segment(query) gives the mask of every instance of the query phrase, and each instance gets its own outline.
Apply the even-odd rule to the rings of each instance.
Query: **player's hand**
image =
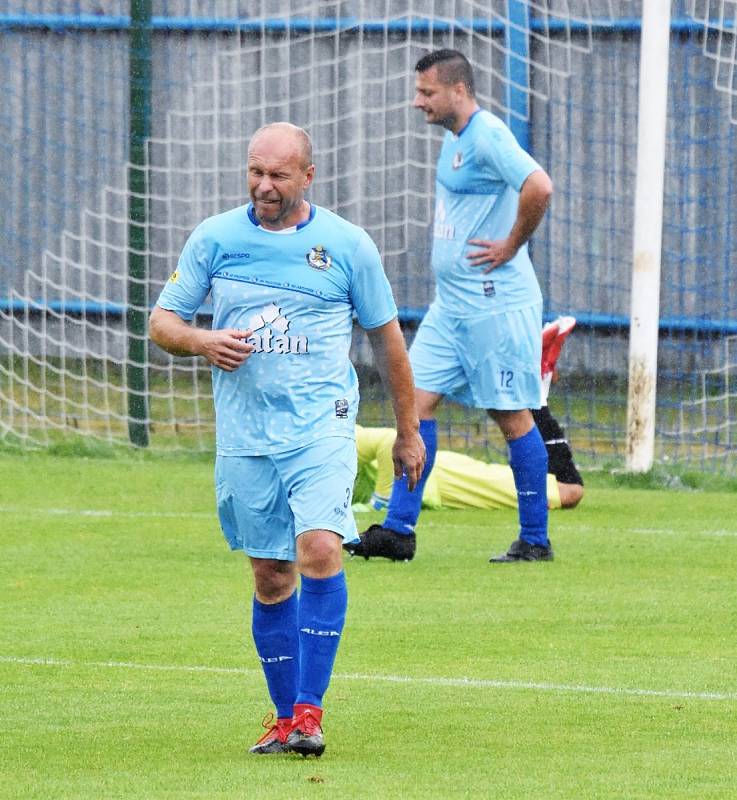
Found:
[[[507,239],[491,241],[473,238],[469,240],[467,244],[481,248],[480,249],[469,253],[466,257],[470,262],[472,266],[483,266],[482,272],[486,274],[494,269],[503,265],[513,258],[518,250]]]
[[[406,473],[409,491],[413,491],[421,476],[424,468],[426,455],[424,442],[416,430],[406,434],[397,434],[392,452],[395,478],[399,479]]]
[[[209,363],[227,372],[232,372],[236,370],[244,363],[254,350],[254,345],[245,341],[252,334],[252,330],[232,329],[204,331],[200,349],[200,354],[204,356]]]

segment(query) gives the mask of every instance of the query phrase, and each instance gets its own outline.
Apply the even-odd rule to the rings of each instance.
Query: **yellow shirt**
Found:
[[[436,455],[434,467],[427,481],[423,496],[423,506],[429,508],[467,508],[492,509],[517,507],[517,495],[511,468],[506,465],[483,462],[464,454],[440,449]],[[387,498],[391,495],[393,475],[392,447],[396,436],[395,431],[389,428],[368,428],[356,425],[356,439],[359,464],[376,473],[375,494]],[[548,508],[555,509],[562,507],[556,477],[548,473],[547,481]]]

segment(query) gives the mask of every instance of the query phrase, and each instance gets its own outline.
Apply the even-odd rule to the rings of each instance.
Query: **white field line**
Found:
[[[717,529],[678,529],[670,527],[666,528],[629,528],[622,526],[611,527],[587,525],[579,525],[574,522],[569,522],[565,528],[565,532],[572,535],[596,533],[601,534],[623,534],[627,533],[641,535],[668,536],[700,536],[737,537],[737,530]]]
[[[672,699],[737,701],[737,692],[704,692],[597,686],[559,684],[543,682],[509,681],[467,678],[401,676],[397,675],[335,673],[332,678],[339,680],[431,686],[488,689],[529,690],[557,693],[591,694],[665,698]],[[197,665],[152,664],[112,661],[75,661],[63,659],[0,656],[0,663],[28,666],[39,666],[63,668],[123,669],[134,670],[237,675],[262,675],[261,670],[240,668]]]
[[[216,518],[216,511],[208,512],[193,511],[187,512],[142,511],[138,512],[128,511],[121,511],[110,509],[76,509],[54,508],[12,507],[0,507],[0,514],[31,516],[71,516],[113,518],[119,517],[130,518]]]
[[[643,528],[607,527],[587,525],[580,525],[567,518],[564,532],[571,535],[597,533],[614,533],[618,534],[629,533],[641,535],[672,536],[697,535],[723,537],[737,537],[737,530],[718,529],[712,530],[705,529],[699,530],[681,530],[673,528]],[[423,519],[422,528],[449,530],[457,529],[462,530],[488,530],[491,526],[485,525],[473,525],[448,523],[431,521]]]
[[[709,530],[692,530],[656,529],[647,528],[645,529],[636,529],[630,529],[630,533],[641,534],[668,535],[700,535],[723,537],[737,537],[737,530],[727,530],[723,529]]]
[[[107,509],[34,508],[29,507],[0,506],[0,514],[31,516],[71,516],[101,518],[177,518],[216,519],[216,512],[198,511],[181,512],[155,511],[130,511]],[[679,530],[671,528],[607,528],[584,525],[578,525],[574,522],[567,526],[567,533],[605,533],[609,531],[620,533],[632,533],[642,535],[669,536],[698,535],[721,537],[737,537],[737,530],[720,529],[712,530]],[[423,520],[422,526],[430,529],[439,528],[446,530],[456,529],[463,530],[473,529],[486,530],[488,525],[460,525],[451,523]]]

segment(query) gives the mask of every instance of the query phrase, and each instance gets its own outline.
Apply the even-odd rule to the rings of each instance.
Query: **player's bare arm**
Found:
[[[185,321],[174,312],[155,306],[149,321],[149,331],[152,340],[163,349],[173,355],[180,356],[192,356],[201,355],[211,364],[227,372],[236,371],[253,352],[253,345],[245,341],[251,334],[251,330],[232,329],[210,330],[196,328]]]
[[[483,266],[482,272],[487,273],[508,262],[525,242],[529,240],[541,221],[548,206],[553,189],[552,182],[546,172],[541,169],[530,174],[524,182],[520,192],[517,218],[508,236],[504,239],[493,241],[473,238],[468,244],[481,248],[468,254],[467,258],[472,266]]]
[[[425,460],[425,446],[419,434],[419,422],[416,409],[414,383],[404,340],[398,321],[394,318],[391,322],[367,332],[382,379],[390,393],[397,422],[397,435],[393,449],[394,474],[398,479],[406,472],[410,491],[414,489],[422,473]]]

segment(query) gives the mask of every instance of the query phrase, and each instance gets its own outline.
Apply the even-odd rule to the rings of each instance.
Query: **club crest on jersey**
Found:
[[[310,250],[306,257],[309,266],[317,270],[323,271],[328,269],[332,263],[332,257],[328,255],[327,251],[323,245],[317,245]]]
[[[169,282],[173,283],[177,282],[179,278],[179,274],[177,270],[175,270],[171,275],[169,279]]]
[[[246,341],[253,345],[255,353],[298,354],[305,354],[309,352],[307,336],[289,334],[290,321],[281,314],[281,308],[273,303],[266,306],[260,313],[255,314],[249,319],[247,327],[252,331],[252,335]]]
[[[452,162],[452,169],[459,169],[463,164],[463,154],[460,150],[454,154]]]

